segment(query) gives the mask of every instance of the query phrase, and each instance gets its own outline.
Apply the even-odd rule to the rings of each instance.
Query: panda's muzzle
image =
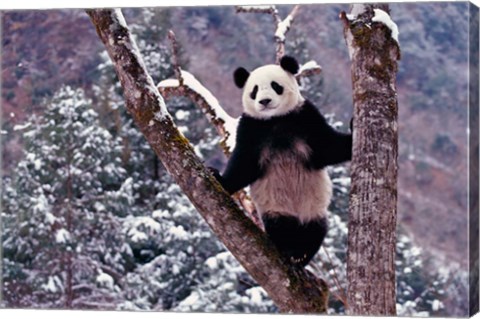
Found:
[[[263,99],[258,102],[265,107],[267,107],[270,103],[272,100],[267,98],[268,99]]]

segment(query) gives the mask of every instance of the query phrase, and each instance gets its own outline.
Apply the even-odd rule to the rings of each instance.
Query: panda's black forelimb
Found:
[[[237,134],[236,145],[230,157],[225,170],[221,177],[217,178],[227,192],[232,194],[246,187],[256,181],[263,173],[259,163],[262,135],[265,134],[256,124],[254,119],[247,117],[242,117],[237,128]]]

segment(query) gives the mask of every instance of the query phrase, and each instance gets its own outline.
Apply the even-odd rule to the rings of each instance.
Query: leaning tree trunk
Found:
[[[349,212],[347,266],[347,291],[348,313],[354,315],[396,315],[395,258],[397,206],[397,150],[398,146],[396,76],[399,51],[396,27],[387,14],[389,10],[387,5],[375,5],[353,5],[351,14],[341,13],[345,24],[345,36],[352,63],[351,67],[353,91],[353,143],[351,169],[351,186]]]
[[[138,49],[131,36],[128,28],[120,10],[87,10],[100,38],[104,44],[120,79],[126,102],[126,107],[144,136],[169,172],[214,232],[241,264],[266,291],[282,312],[298,313],[319,313],[326,312],[326,305],[328,298],[328,289],[325,283],[303,269],[295,267],[285,261],[264,234],[244,214],[215,179],[205,168],[194,152],[188,141],[177,129],[166,109],[163,99],[146,70]]]

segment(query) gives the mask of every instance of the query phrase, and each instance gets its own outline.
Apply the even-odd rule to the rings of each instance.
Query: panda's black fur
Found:
[[[327,232],[327,220],[326,209],[330,201],[331,191],[331,183],[324,168],[329,165],[337,164],[351,159],[352,135],[338,132],[331,127],[312,103],[301,98],[300,103],[284,114],[262,117],[244,113],[239,122],[237,130],[236,145],[228,162],[225,172],[217,177],[224,188],[230,193],[234,193],[250,184],[253,201],[259,209],[268,236],[282,253],[295,263],[305,266],[313,257],[319,249]],[[298,63],[292,57],[284,57],[281,61],[281,68],[287,73],[293,75],[298,71]],[[240,67],[234,74],[235,84],[243,88],[250,74]],[[272,78],[272,91],[281,95],[284,88],[275,81],[284,80]],[[288,211],[300,206],[305,212]],[[322,205],[320,211],[311,211],[310,207],[316,207]],[[262,99],[259,104],[268,103],[267,99]],[[275,211],[265,210],[273,206]],[[255,88],[255,83],[250,83],[250,87]],[[252,96],[252,91],[244,93]],[[273,92],[267,92],[272,97]],[[311,190],[316,191],[310,195]]]

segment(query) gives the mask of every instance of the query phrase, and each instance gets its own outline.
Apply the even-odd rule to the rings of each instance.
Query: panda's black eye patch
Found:
[[[250,94],[251,99],[255,100],[256,98],[256,97],[258,90],[258,85],[255,85],[252,92]]]
[[[272,89],[279,95],[281,95],[283,92],[284,88],[276,82],[274,81],[272,81],[271,84]]]

